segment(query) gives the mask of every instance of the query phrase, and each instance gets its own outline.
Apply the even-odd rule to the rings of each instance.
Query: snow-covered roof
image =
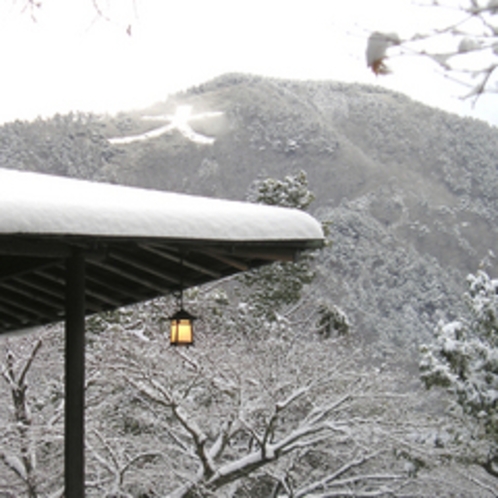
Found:
[[[323,236],[320,225],[315,219],[302,211],[247,203],[223,200],[77,180],[42,174],[0,169],[0,234],[42,234],[87,236],[165,238],[178,239],[248,241],[321,240]]]
[[[304,249],[320,247],[323,243],[322,227],[315,219],[299,210],[220,200],[63,178],[40,174],[0,169],[0,333],[61,320],[65,313],[66,260],[76,251],[84,256],[86,269],[86,314],[108,310],[221,278],[275,261],[291,261]]]

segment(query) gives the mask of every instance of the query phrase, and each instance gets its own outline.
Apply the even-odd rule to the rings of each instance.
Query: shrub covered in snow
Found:
[[[482,270],[475,275],[469,275],[467,279],[468,291],[465,296],[470,311],[469,318],[447,323],[440,322],[435,331],[435,338],[433,343],[421,347],[421,376],[427,387],[438,386],[446,387],[454,395],[464,411],[475,419],[478,424],[482,424],[490,438],[492,447],[491,453],[490,470],[498,476],[498,470],[492,465],[498,444],[498,279],[492,279]]]

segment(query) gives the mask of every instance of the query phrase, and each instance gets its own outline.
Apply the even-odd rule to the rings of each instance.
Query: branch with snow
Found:
[[[214,472],[214,464],[210,453],[206,448],[208,437],[194,420],[189,415],[183,407],[175,400],[173,395],[167,389],[154,379],[149,378],[147,383],[143,382],[135,382],[132,378],[128,381],[144,396],[155,402],[159,403],[166,408],[170,409],[175,418],[190,436],[194,447],[194,451],[202,465],[202,476],[206,478],[210,477]]]
[[[36,496],[37,490],[36,461],[36,453],[32,438],[28,432],[32,422],[30,404],[27,395],[28,384],[27,377],[34,360],[42,345],[42,340],[40,337],[30,349],[29,353],[25,359],[16,362],[14,351],[9,347],[7,347],[5,364],[2,370],[2,375],[9,386],[14,412],[15,425],[19,441],[19,456],[0,453],[0,460],[24,482],[27,491],[30,496]]]
[[[483,93],[498,93],[498,85],[495,77],[498,66],[498,10],[493,0],[468,0],[459,6],[449,5],[437,1],[420,5],[434,9],[451,9],[451,20],[446,24],[423,33],[415,33],[402,39],[395,33],[372,32],[368,40],[366,52],[367,64],[377,76],[391,72],[384,62],[394,55],[405,57],[416,56],[428,59],[441,69],[446,77],[468,88],[468,92],[461,98],[473,98],[475,102]],[[393,55],[393,47],[399,47]]]
[[[98,482],[91,483],[92,485],[100,487],[104,485],[108,489],[107,494],[124,496],[124,483],[125,475],[133,466],[138,464],[143,461],[148,461],[163,457],[163,453],[152,451],[142,452],[137,454],[132,457],[119,457],[115,450],[106,438],[98,430],[93,430],[92,432],[99,442],[107,456],[105,456],[98,451],[97,448],[88,441],[86,443],[94,458],[98,463],[100,467],[106,469],[110,476],[109,478],[99,478]]]
[[[350,393],[321,408],[309,404],[308,413],[294,429],[288,430],[279,422],[282,415],[299,400],[310,393],[313,383],[307,386],[298,388],[284,398],[275,402],[273,411],[266,421],[260,432],[242,420],[239,424],[225,423],[213,445],[207,451],[207,437],[190,415],[185,410],[168,400],[163,404],[171,409],[176,419],[186,431],[190,434],[194,450],[200,461],[200,468],[195,478],[179,487],[168,495],[169,498],[178,498],[187,496],[190,491],[199,487],[212,491],[216,490],[252,473],[290,453],[312,447],[326,441],[331,435],[344,430],[342,426],[326,419],[352,398]],[[241,425],[257,442],[257,448],[239,457],[222,452]],[[329,478],[333,480],[355,466],[359,466],[376,455],[372,455],[353,461],[348,468],[343,467],[337,475]],[[148,396],[153,393],[142,387],[140,392]],[[226,463],[228,457],[232,459]]]

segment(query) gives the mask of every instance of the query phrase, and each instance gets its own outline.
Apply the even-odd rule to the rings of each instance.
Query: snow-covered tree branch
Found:
[[[7,345],[5,356],[5,362],[2,368],[2,376],[9,386],[14,410],[13,417],[13,428],[17,433],[19,453],[15,454],[0,450],[0,460],[23,482],[28,498],[36,498],[38,494],[38,481],[36,458],[36,449],[30,431],[32,421],[30,404],[27,395],[28,384],[27,376],[35,358],[42,345],[42,339],[37,339],[29,350],[26,358],[17,358],[14,350]]]
[[[393,473],[366,472],[348,480],[344,476],[389,450],[385,443],[369,452],[363,435],[363,423],[350,418],[358,394],[369,387],[363,382],[358,382],[358,372],[348,372],[347,366],[334,373],[334,365],[316,364],[312,370],[306,362],[307,353],[316,356],[321,343],[314,343],[312,353],[278,338],[270,343],[262,343],[257,347],[240,338],[231,347],[234,354],[223,357],[223,361],[212,361],[220,357],[219,342],[203,337],[201,349],[188,353],[189,363],[201,366],[202,376],[192,369],[184,369],[186,352],[180,355],[175,352],[166,354],[169,372],[151,371],[142,363],[141,368],[123,370],[124,378],[136,391],[146,410],[153,406],[161,406],[161,417],[175,436],[169,440],[177,449],[169,464],[171,472],[177,464],[184,470],[191,469],[190,475],[182,478],[176,488],[169,490],[167,497],[176,498],[195,496],[195,492],[216,493],[251,476],[257,476],[270,469],[287,468],[290,464],[295,472],[303,466],[310,452],[320,452],[342,462],[334,471],[318,481],[301,477],[292,486],[292,496],[306,496],[306,489],[343,490],[354,481],[359,485],[389,481],[400,482],[408,478],[402,469]],[[243,359],[242,351],[252,350],[249,358]],[[346,454],[339,458],[340,447],[347,448]],[[231,375],[229,389],[226,380]],[[242,375],[233,375],[235,369]],[[324,380],[327,369],[330,375]]]
[[[462,97],[477,99],[484,93],[498,93],[496,74],[498,66],[498,5],[495,0],[467,0],[460,2],[449,0],[435,0],[426,3],[416,2],[422,8],[426,8],[430,14],[431,9],[445,10],[447,21],[435,25],[425,32],[416,32],[402,38],[396,32],[386,33],[375,31],[369,37],[366,53],[367,65],[377,74],[386,74],[390,72],[388,62],[389,58],[418,56],[431,60],[443,73],[447,77],[466,87]]]

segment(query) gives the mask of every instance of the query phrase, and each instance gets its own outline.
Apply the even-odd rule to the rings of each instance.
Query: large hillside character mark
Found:
[[[145,141],[162,135],[177,130],[187,139],[195,143],[210,145],[214,144],[215,138],[200,134],[194,131],[188,122],[201,120],[213,117],[221,116],[224,112],[205,112],[192,115],[192,106],[188,105],[182,105],[177,107],[175,114],[171,115],[143,116],[142,120],[167,121],[170,123],[141,134],[122,137],[109,138],[109,142],[114,145],[127,144],[139,141]]]

